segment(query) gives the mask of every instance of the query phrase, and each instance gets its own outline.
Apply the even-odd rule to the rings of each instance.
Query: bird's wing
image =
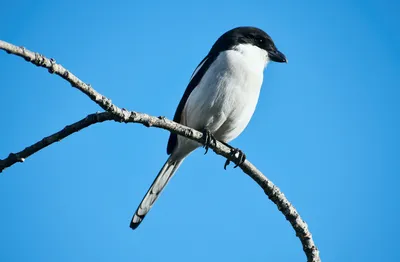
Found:
[[[173,120],[178,123],[181,123],[181,118],[182,112],[188,99],[190,95],[194,89],[199,83],[206,72],[217,56],[208,54],[199,64],[192,75],[189,83],[180,101],[175,113]],[[175,147],[177,143],[177,134],[171,133],[168,141],[167,150],[167,154],[171,154]]]

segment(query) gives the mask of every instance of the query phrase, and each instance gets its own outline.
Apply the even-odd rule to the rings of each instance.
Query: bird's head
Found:
[[[255,46],[265,51],[267,58],[267,60],[275,62],[283,63],[287,63],[286,56],[278,50],[270,36],[262,30],[258,28],[252,27],[238,27],[224,33],[216,42],[211,50],[212,53],[214,51],[219,52],[235,48],[236,47],[241,44],[247,44]]]

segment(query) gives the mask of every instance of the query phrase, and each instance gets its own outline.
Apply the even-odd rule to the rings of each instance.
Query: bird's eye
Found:
[[[255,39],[258,43],[263,43],[264,41],[264,39],[262,37],[258,36],[256,36]]]

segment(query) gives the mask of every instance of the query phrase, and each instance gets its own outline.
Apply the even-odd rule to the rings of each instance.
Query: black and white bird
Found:
[[[207,136],[222,142],[227,143],[239,136],[248,124],[256,108],[263,80],[263,72],[269,62],[287,62],[285,55],[278,50],[270,36],[262,30],[254,27],[237,27],[223,34],[215,43],[207,55],[200,63],[195,70],[175,112],[174,121],[203,132]],[[137,209],[129,225],[133,229],[137,228],[151,208],[161,192],[187,156],[202,144],[178,135],[171,133],[166,151],[170,155]]]

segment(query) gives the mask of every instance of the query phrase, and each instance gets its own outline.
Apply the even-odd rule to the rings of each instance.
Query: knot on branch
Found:
[[[134,121],[137,115],[136,112],[132,111],[130,113],[129,119],[132,121]]]
[[[26,53],[26,48],[24,46],[20,46],[20,47],[22,51],[23,57],[25,60],[25,61],[32,62],[32,58],[28,55]]]
[[[185,136],[188,137],[192,137],[193,135],[193,131],[190,129],[186,129],[185,132]]]
[[[50,74],[53,74],[56,70],[56,65],[57,67],[55,59],[51,58],[50,60],[51,66],[48,70]]]
[[[21,163],[25,161],[25,158],[20,157],[19,155],[14,153],[10,153],[8,157],[9,158],[14,161],[18,162],[22,162]]]
[[[153,124],[151,120],[146,120],[148,121],[144,121],[143,124],[144,126],[149,127],[153,126]]]
[[[124,108],[123,109],[122,107],[121,112],[120,122],[128,123],[130,118],[131,118],[132,114],[133,113]]]
[[[67,70],[65,70],[63,74],[63,76],[66,80],[69,76],[69,71]]]
[[[113,106],[112,101],[106,97],[105,96],[101,96],[101,100],[102,100],[106,108],[105,109],[106,111],[110,111],[110,110]],[[91,88],[90,84],[89,83],[88,87]]]
[[[35,57],[33,61],[32,62],[37,66],[44,66],[46,61],[46,58],[42,55],[38,53],[35,53]]]

